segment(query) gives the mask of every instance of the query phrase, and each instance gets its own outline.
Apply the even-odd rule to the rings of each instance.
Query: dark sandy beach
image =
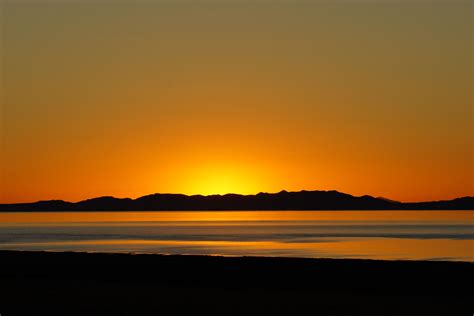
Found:
[[[474,264],[464,262],[433,262],[274,258],[185,256],[32,252],[0,251],[0,312],[1,316],[20,315],[244,315],[472,315],[474,309],[473,296]]]

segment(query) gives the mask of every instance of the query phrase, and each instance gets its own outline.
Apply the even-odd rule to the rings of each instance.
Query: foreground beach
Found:
[[[471,315],[474,310],[472,283],[474,272],[474,264],[465,262],[434,262],[275,258],[141,255],[120,254],[0,251],[0,312],[1,316],[20,315],[203,315]]]

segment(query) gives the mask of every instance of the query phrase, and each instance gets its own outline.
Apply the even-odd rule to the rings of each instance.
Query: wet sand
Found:
[[[0,251],[0,312],[1,316],[20,315],[471,315],[474,311],[473,296],[474,264],[465,262],[391,261],[366,260],[191,256],[178,256],[89,253]]]

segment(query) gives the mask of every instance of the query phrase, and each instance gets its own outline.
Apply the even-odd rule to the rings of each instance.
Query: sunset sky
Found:
[[[58,199],[74,201],[97,196],[135,197],[156,192],[195,194],[276,192],[282,190],[337,190],[356,195],[368,194],[403,201],[438,200],[474,194],[473,139],[473,6],[471,1],[444,0],[318,1],[223,0],[207,1],[120,1],[104,0],[39,1],[7,0],[0,3],[1,110],[0,203]]]

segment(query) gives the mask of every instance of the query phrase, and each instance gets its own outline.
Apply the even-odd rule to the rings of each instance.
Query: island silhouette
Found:
[[[223,195],[211,195],[155,194],[143,196],[136,199],[126,198],[118,198],[107,196],[94,198],[74,203],[61,200],[40,201],[31,203],[0,204],[0,211],[6,212],[17,211],[137,211],[145,211],[206,210],[474,210],[474,197],[468,196],[449,200],[407,203],[395,201],[379,197],[373,197],[368,195],[356,196],[336,191],[303,191],[298,192],[260,193],[253,195],[227,194]]]

